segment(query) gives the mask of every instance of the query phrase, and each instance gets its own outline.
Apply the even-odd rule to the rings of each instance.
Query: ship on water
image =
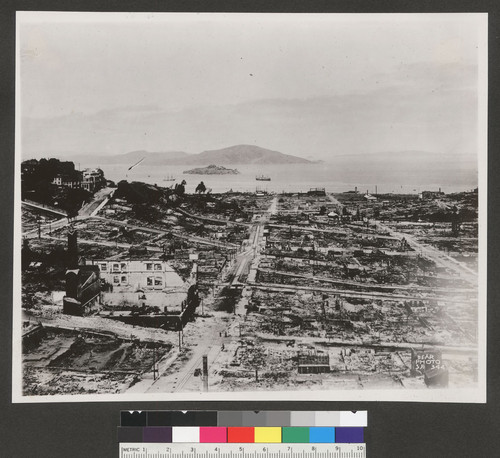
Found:
[[[173,175],[169,175],[167,176],[162,180],[165,181],[175,181],[176,179]]]
[[[259,181],[271,181],[271,178],[269,176],[263,175],[258,175],[257,177],[256,175],[256,180]]]

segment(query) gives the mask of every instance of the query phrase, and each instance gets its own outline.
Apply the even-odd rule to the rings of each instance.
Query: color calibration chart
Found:
[[[364,441],[364,430],[367,426],[367,411],[257,411],[122,411],[121,416],[121,425],[118,429],[118,437],[120,458],[366,458],[366,447]]]

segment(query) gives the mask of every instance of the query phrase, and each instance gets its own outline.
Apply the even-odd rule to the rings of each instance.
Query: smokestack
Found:
[[[68,231],[68,239],[67,260],[68,268],[71,269],[78,267],[78,257],[77,236],[77,232],[72,227]]]

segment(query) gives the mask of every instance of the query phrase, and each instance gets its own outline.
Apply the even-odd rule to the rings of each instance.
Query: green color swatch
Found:
[[[309,443],[309,427],[282,427],[282,443]]]

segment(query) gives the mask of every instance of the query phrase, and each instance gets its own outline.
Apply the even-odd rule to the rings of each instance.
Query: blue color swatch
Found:
[[[336,439],[335,434],[335,427],[309,427],[309,443],[335,443]]]

